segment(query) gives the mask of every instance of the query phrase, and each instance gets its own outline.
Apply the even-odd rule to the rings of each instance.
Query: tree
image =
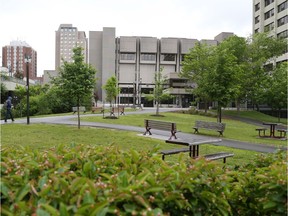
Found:
[[[247,38],[247,45],[248,53],[247,51],[248,58],[247,62],[248,66],[246,73],[248,74],[245,85],[246,85],[246,91],[247,97],[251,99],[256,105],[259,111],[258,104],[265,102],[265,98],[262,97],[265,90],[265,82],[266,84],[269,77],[269,71],[265,70],[264,65],[270,62],[272,64],[274,59],[282,54],[286,48],[287,44],[287,40],[271,37],[270,37],[265,33],[259,33]]]
[[[187,78],[190,82],[194,82],[196,84],[196,88],[192,90],[192,94],[196,95],[196,100],[205,102],[205,112],[207,112],[207,103],[212,100],[209,94],[207,94],[207,90],[210,88],[207,82],[209,79],[206,77],[209,76],[209,72],[212,71],[215,66],[215,58],[214,54],[215,47],[210,46],[203,44],[197,43],[194,48],[191,49],[189,54],[186,55],[184,60],[182,63],[183,67],[181,72],[179,76]]]
[[[287,71],[288,65],[287,63],[283,63],[273,71],[272,74],[269,79],[266,91],[264,96],[266,99],[268,105],[270,105],[273,110],[277,110],[278,112],[278,120],[280,123],[280,117],[281,109],[286,108],[287,110]]]
[[[75,61],[71,62],[64,61],[64,63],[60,69],[59,76],[54,79],[54,84],[64,92],[68,97],[73,97],[76,101],[77,110],[78,118],[78,127],[80,130],[80,115],[79,108],[84,99],[88,96],[92,98],[92,92],[96,82],[95,75],[97,70],[89,64],[84,63],[84,56],[82,52],[83,48],[79,47],[75,47],[73,50],[74,56],[71,58]]]
[[[160,115],[159,114],[159,107],[162,101],[169,99],[172,97],[170,94],[164,92],[164,85],[165,85],[167,81],[165,77],[163,77],[162,71],[163,73],[163,68],[160,68],[160,70],[156,72],[155,71],[154,80],[154,89],[152,93],[145,96],[148,101],[154,100],[156,104],[156,116]]]
[[[116,101],[116,98],[120,91],[119,86],[118,88],[117,80],[115,76],[110,77],[108,80],[107,80],[105,85],[103,87],[104,91],[105,89],[106,95],[106,101],[110,103],[110,108],[112,108],[112,103]]]

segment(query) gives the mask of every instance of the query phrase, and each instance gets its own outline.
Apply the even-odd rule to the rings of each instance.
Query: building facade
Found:
[[[216,45],[227,37],[234,35],[233,33],[222,33],[216,36],[219,40],[202,40],[183,38],[164,38],[133,36],[124,36],[116,37],[115,28],[103,28],[103,31],[89,31],[89,63],[97,69],[97,93],[100,101],[105,101],[106,93],[102,90],[102,86],[106,84],[107,79],[112,76],[116,76],[119,84],[120,90],[118,101],[119,104],[139,106],[141,105],[148,106],[153,106],[153,102],[145,100],[145,95],[153,91],[154,87],[154,83],[155,73],[162,70],[162,74],[168,81],[167,92],[174,96],[170,101],[166,101],[166,103],[175,106],[187,107],[193,99],[190,91],[187,91],[187,87],[191,88],[193,84],[189,84],[186,80],[178,76],[182,68],[182,63],[184,56],[190,52],[190,49],[194,47],[196,43],[203,43],[211,45]]]
[[[11,76],[15,76],[19,78],[22,78],[27,77],[27,69],[25,61],[25,57],[28,56],[31,58],[31,63],[29,63],[29,68],[28,66],[29,74],[29,79],[33,80],[37,78],[37,53],[29,44],[24,41],[12,41],[9,45],[2,47],[2,66],[8,68],[8,75]]]
[[[88,57],[87,53],[88,53],[87,44],[88,46],[88,40],[84,31],[78,31],[77,27],[73,27],[72,24],[60,24],[60,25],[57,31],[55,31],[55,70],[59,72],[59,67],[63,64],[63,60],[68,62],[72,62],[73,52],[73,48],[77,46],[81,46],[83,48],[84,58],[85,63],[87,63]]]
[[[268,32],[269,36],[280,38],[288,38],[288,0],[253,0],[253,34],[259,33]],[[285,53],[274,60],[270,63],[275,65],[275,64],[283,62],[288,60],[288,53],[286,48]]]

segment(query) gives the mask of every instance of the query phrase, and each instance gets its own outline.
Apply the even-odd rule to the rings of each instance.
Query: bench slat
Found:
[[[220,133],[219,134],[219,135],[223,135],[223,133],[225,129],[226,124],[224,123],[215,122],[211,122],[201,121],[198,120],[195,122],[195,126],[192,128],[195,130],[194,133],[198,133],[199,132],[198,129],[201,128],[209,130],[214,130]]]

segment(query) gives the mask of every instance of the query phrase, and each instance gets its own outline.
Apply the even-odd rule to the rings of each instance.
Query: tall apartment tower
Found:
[[[253,0],[253,34],[258,33],[268,32],[268,35],[280,38],[288,38],[288,0]],[[276,64],[288,60],[288,53],[286,49],[286,52],[275,60],[277,61],[272,63]]]
[[[56,46],[55,49],[55,70],[58,71],[59,67],[63,64],[63,60],[68,62],[72,62],[73,52],[73,48],[77,46],[81,46],[83,48],[84,56],[84,62],[87,63],[88,57],[88,40],[84,31],[78,31],[77,27],[73,27],[72,24],[60,24],[59,28],[58,29],[55,33],[56,38],[55,39]]]
[[[31,58],[31,62],[29,65],[29,79],[34,80],[36,79],[37,75],[37,53],[29,44],[24,41],[12,41],[9,45],[2,47],[2,66],[8,68],[9,77],[10,76],[20,76],[27,77],[27,69],[25,61],[25,56],[27,55]]]

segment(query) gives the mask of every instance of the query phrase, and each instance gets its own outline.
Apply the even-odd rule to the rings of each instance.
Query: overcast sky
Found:
[[[38,76],[42,75],[44,70],[51,70],[55,69],[55,32],[58,28],[60,24],[71,24],[80,31],[85,31],[88,38],[90,31],[102,31],[103,27],[116,27],[116,36],[151,36],[159,38],[164,37],[177,37],[199,39],[213,39],[218,34],[222,32],[232,32],[239,36],[246,37],[252,35],[252,0],[0,0],[0,43],[1,47],[8,45],[14,40],[19,40],[26,41],[33,49],[37,51],[38,59]]]

